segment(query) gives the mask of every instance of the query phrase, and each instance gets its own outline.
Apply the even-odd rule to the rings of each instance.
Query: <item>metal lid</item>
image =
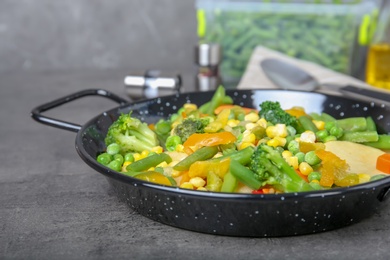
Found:
[[[214,66],[218,65],[221,61],[222,57],[222,49],[220,45],[215,43],[211,43],[207,44],[200,44],[196,46],[195,51],[195,61],[198,65],[203,66]]]

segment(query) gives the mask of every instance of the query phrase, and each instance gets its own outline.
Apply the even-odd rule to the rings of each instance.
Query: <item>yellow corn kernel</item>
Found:
[[[155,169],[155,167],[151,167],[147,170],[150,171],[154,171]]]
[[[204,131],[207,133],[213,133],[218,131],[224,127],[224,126],[221,122],[217,121],[214,121],[210,123],[205,127]]]
[[[315,183],[319,184],[319,180],[313,179],[315,180],[310,181],[310,183]]]
[[[235,119],[230,119],[227,121],[227,125],[231,127],[234,127],[238,125],[240,121]]]
[[[307,176],[308,175],[313,171],[313,169],[307,162],[303,162],[299,164],[299,170],[302,174]]]
[[[258,126],[256,123],[247,123],[245,126],[246,130],[250,131],[251,130],[255,127]]]
[[[256,123],[260,126],[264,127],[262,128],[267,128],[267,122],[264,118],[260,118]]]
[[[259,116],[257,113],[253,112],[250,112],[252,113],[247,113],[249,114],[245,115],[244,119],[245,121],[249,121],[254,123],[258,121],[259,120]]]
[[[298,157],[294,156],[290,156],[292,157],[286,157],[285,159],[288,164],[295,169],[298,169],[299,165]]]
[[[121,172],[122,171],[123,172],[127,172],[127,171],[126,167],[132,163],[128,161],[125,161],[122,166]]]
[[[254,144],[256,139],[256,138],[255,134],[251,133],[244,135],[242,139],[242,142],[248,142]]]
[[[184,172],[183,171],[179,171],[175,170],[172,169],[171,173],[171,177],[175,178],[181,176]]]
[[[287,137],[288,133],[287,129],[285,124],[275,124],[277,125],[267,127],[266,129],[266,133],[268,137],[273,138],[277,136],[280,137]]]
[[[284,150],[282,153],[282,157],[286,159],[286,158],[291,157],[293,156],[292,152],[291,152],[288,150]]]
[[[300,141],[304,142],[313,143],[315,142],[316,138],[315,133],[311,131],[307,130],[308,131],[303,132],[300,137]]]
[[[159,146],[156,146],[152,148],[151,151],[159,154],[163,152],[163,147]]]
[[[249,142],[244,142],[240,144],[238,148],[240,149],[238,150],[242,150],[245,149],[245,148],[250,146],[254,147],[254,144]]]
[[[175,151],[178,152],[183,152],[184,150],[184,146],[182,144],[178,144],[177,146],[176,144]]]
[[[202,191],[206,191],[208,190],[204,187],[199,187],[195,190]]]
[[[325,123],[324,121],[316,120],[312,120],[312,121],[314,124],[318,129],[319,130],[324,130],[325,128]]]
[[[144,158],[148,156],[149,155],[149,151],[147,150],[145,150],[141,152],[141,158]]]
[[[194,189],[194,186],[189,182],[185,182],[181,184],[180,187],[180,188],[189,189]]]
[[[359,174],[358,175],[359,179],[359,183],[364,183],[370,181],[371,176],[369,174],[361,173]]]
[[[139,153],[135,153],[133,154],[134,160],[134,161],[138,161],[138,160],[142,159],[141,156],[141,154]]]
[[[199,177],[193,177],[195,178],[191,178],[189,181],[195,188],[204,187],[206,183],[206,182],[203,178]]]
[[[162,162],[155,167],[163,167],[163,168],[168,166],[168,163],[164,161]]]
[[[197,110],[197,105],[192,103],[187,103],[183,105],[183,107],[185,111],[186,114],[188,114],[193,111]]]
[[[283,146],[285,145],[287,141],[285,140],[287,139],[283,138],[277,136],[267,141],[267,145],[274,147]]]

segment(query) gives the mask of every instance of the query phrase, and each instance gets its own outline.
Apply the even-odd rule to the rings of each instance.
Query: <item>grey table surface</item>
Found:
[[[124,96],[123,78],[127,70],[88,71],[84,70],[56,72],[12,72],[0,74],[0,259],[207,259],[390,259],[390,208],[388,202],[383,203],[383,208],[368,219],[348,227],[313,235],[278,238],[244,238],[210,235],[187,231],[155,222],[135,212],[116,197],[104,177],[85,164],[79,157],[74,147],[75,133],[54,128],[37,123],[31,119],[30,112],[33,107],[79,90],[93,88],[103,88]],[[49,115],[81,124],[99,113],[116,106],[112,101],[96,97],[88,97],[47,113]],[[189,87],[193,83],[189,80],[183,83]]]

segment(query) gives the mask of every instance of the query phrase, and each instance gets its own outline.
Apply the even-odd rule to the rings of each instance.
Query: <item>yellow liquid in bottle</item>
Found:
[[[367,64],[366,71],[366,80],[368,84],[381,88],[390,89],[390,44],[384,43],[379,44],[375,44],[370,47],[368,54]]]

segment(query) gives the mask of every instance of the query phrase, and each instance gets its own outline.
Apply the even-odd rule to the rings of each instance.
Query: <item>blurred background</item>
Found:
[[[242,74],[254,46],[261,44],[293,56],[304,59],[319,58],[312,60],[330,68],[365,80],[366,58],[373,33],[372,26],[381,13],[383,2],[390,2],[379,0],[265,1],[169,0],[93,0],[79,0],[55,1],[49,0],[0,0],[0,72],[19,71],[35,71],[78,70],[82,69],[101,70],[124,68],[130,71],[143,71],[147,69],[161,69],[195,74],[197,67],[194,61],[194,48],[198,42],[218,42],[223,48],[222,76],[228,80],[237,80]],[[295,10],[283,8],[283,4],[292,2],[311,2],[325,4],[327,8],[311,8]],[[269,2],[276,5],[261,9],[257,6],[252,3]],[[248,5],[242,2],[253,2]]]

